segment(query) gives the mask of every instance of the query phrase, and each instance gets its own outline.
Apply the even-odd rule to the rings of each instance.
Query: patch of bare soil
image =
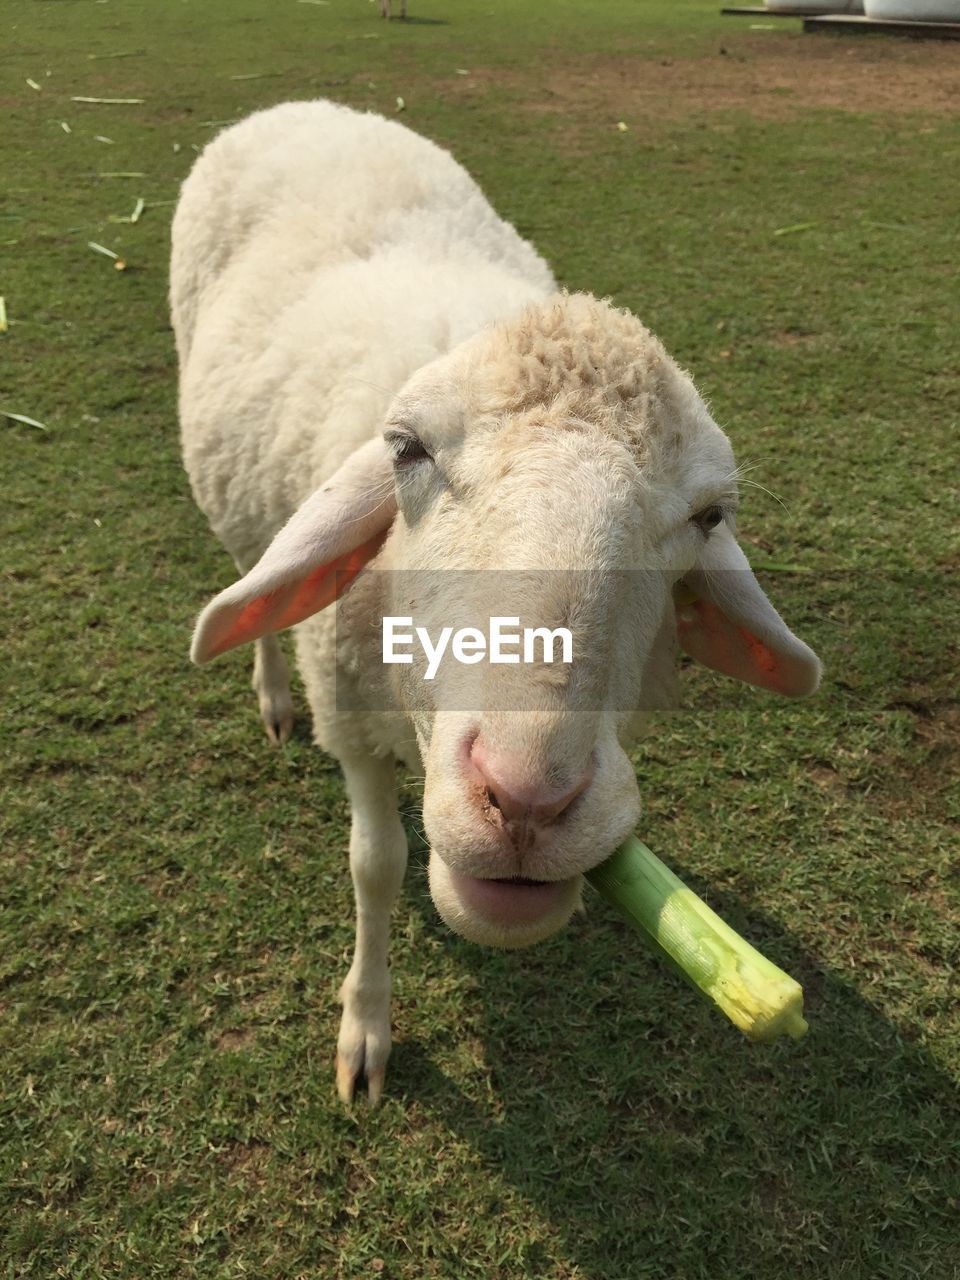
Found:
[[[929,806],[940,810],[945,803],[947,795],[960,775],[960,702],[918,698],[890,703],[891,708],[909,711],[914,719],[914,738],[925,748],[921,762],[905,768],[901,759],[891,770],[892,783],[885,810],[893,817],[904,817],[925,812]]]
[[[644,119],[671,120],[714,112],[741,111],[763,120],[789,119],[810,108],[857,112],[954,114],[960,111],[960,42],[912,42],[898,39],[844,38],[731,32],[711,57],[654,61],[627,54],[601,57],[585,55],[568,64],[551,63],[519,73],[501,73],[491,79],[480,69],[448,86],[457,96],[481,93],[495,84],[516,94],[526,108],[532,111],[598,115],[615,121]]]
[[[267,1145],[256,1141],[246,1143],[238,1142],[229,1142],[219,1154],[221,1164],[232,1172],[240,1172],[246,1174],[259,1174],[269,1161],[270,1149]]]
[[[256,1036],[250,1029],[230,1029],[221,1033],[216,1039],[214,1047],[220,1051],[239,1051],[249,1048]]]

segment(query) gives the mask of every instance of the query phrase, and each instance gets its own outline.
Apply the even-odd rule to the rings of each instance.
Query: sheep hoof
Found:
[[[353,1103],[358,1084],[362,1076],[362,1070],[358,1071],[350,1060],[343,1055],[337,1054],[336,1069],[337,1090],[341,1101],[348,1105]]]
[[[368,1088],[368,1098],[370,1106],[377,1106],[381,1100],[385,1079],[385,1068],[377,1070],[372,1070],[365,1076]]]
[[[263,720],[267,738],[274,747],[281,748],[289,739],[293,730],[294,718],[292,712],[279,716],[264,712]]]
[[[389,974],[384,972],[380,981],[369,979],[361,984],[351,971],[341,988],[340,997],[343,1003],[343,1013],[337,1044],[336,1076],[338,1093],[343,1103],[351,1104],[357,1095],[366,1092],[370,1105],[376,1106],[382,1095],[391,1042],[390,1017]]]
[[[279,749],[290,739],[294,723],[294,711],[288,685],[274,691],[258,689],[255,683],[262,720],[267,737],[271,744]]]
[[[360,1055],[349,1056],[338,1053],[336,1067],[337,1090],[341,1101],[348,1105],[352,1105],[365,1086],[370,1107],[378,1105],[382,1096],[385,1078],[385,1068],[372,1069],[368,1072],[365,1068],[365,1055],[361,1049]]]
[[[275,635],[269,635],[257,640],[252,685],[256,694],[265,731],[270,742],[277,747],[283,746],[291,736],[294,722],[294,712],[287,665]]]

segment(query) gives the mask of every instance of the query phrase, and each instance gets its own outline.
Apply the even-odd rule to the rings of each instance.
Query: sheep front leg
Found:
[[[276,634],[268,633],[255,641],[255,651],[252,687],[257,697],[262,721],[269,741],[276,747],[282,747],[291,736],[294,723],[294,711],[290,688],[289,670]],[[264,550],[263,545],[234,553],[233,558],[241,575],[246,575],[257,563]]]
[[[275,746],[283,746],[290,737],[294,722],[294,712],[290,689],[289,672],[276,635],[268,634],[255,641],[255,658],[252,685],[257,696],[262,718],[268,739]]]
[[[337,1048],[337,1088],[342,1101],[351,1102],[358,1087],[365,1079],[371,1104],[376,1104],[381,1096],[391,1043],[390,1022],[391,979],[388,966],[389,927],[392,909],[402,885],[407,859],[407,842],[398,811],[392,756],[384,759],[371,756],[342,762],[351,807],[350,866],[356,900],[356,942],[353,962],[339,993],[343,1009]]]

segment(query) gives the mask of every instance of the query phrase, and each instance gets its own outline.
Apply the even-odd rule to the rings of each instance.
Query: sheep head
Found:
[[[370,444],[301,509],[252,573],[208,607],[197,629],[199,658],[294,621],[331,601],[331,566],[355,572],[372,556],[382,577],[382,614],[411,621],[435,641],[445,631],[482,633],[493,618],[570,637],[570,651],[548,661],[547,643],[501,662],[451,659],[431,665],[423,648],[390,669],[396,698],[415,729],[425,770],[424,822],[430,845],[430,889],[443,919],[468,938],[498,946],[526,946],[562,928],[579,903],[583,872],[605,859],[635,826],[641,809],[637,781],[626,752],[644,712],[672,703],[677,640],[696,658],[738,678],[792,697],[814,691],[821,671],[815,655],[789,631],[765,597],[735,540],[736,470],[731,446],[687,376],[636,318],[588,295],[560,295],[479,334],[418,371],[393,400],[381,439]]]

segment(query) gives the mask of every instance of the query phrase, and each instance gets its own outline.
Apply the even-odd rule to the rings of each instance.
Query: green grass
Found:
[[[720,108],[691,91],[642,116],[620,90],[670,61],[699,78],[725,58],[748,74],[776,51],[873,82],[945,51],[801,36],[795,23],[756,33],[703,2],[410,0],[416,22],[381,24],[365,0],[232,0],[227,4],[6,0],[0,286],[12,325],[0,339],[0,407],[44,422],[46,431],[3,420],[2,596],[7,684],[2,806],[0,1258],[14,1277],[353,1277],[590,1280],[893,1280],[958,1276],[960,1019],[957,1008],[958,714],[956,256],[949,178],[960,156],[960,124],[948,114],[793,107],[782,91]],[[569,284],[630,305],[690,368],[756,479],[786,502],[749,488],[741,525],[752,557],[806,570],[763,574],[775,603],[828,664],[823,693],[804,706],[784,705],[697,668],[685,673],[686,713],[663,718],[637,754],[647,843],[806,989],[810,1037],[769,1049],[751,1046],[671,975],[595,894],[588,917],[529,954],[487,953],[449,935],[436,919],[416,856],[394,927],[395,1044],[384,1107],[344,1112],[331,1086],[338,989],[353,946],[344,793],[335,765],[311,747],[306,723],[283,754],[262,740],[244,654],[197,671],[185,659],[192,616],[233,571],[191,502],[177,453],[174,356],[165,299],[170,203],[211,125],[288,98],[322,95],[391,112],[452,149]],[[596,93],[557,101],[557,72],[595,70]],[[79,105],[70,96],[144,97],[143,105]],[[126,273],[86,247],[92,239],[126,256]],[[112,222],[141,196],[148,205],[138,224]]]

